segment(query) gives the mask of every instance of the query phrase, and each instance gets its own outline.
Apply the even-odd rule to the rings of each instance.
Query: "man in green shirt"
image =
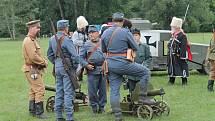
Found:
[[[136,29],[131,30],[132,33],[135,41],[137,44],[139,48],[138,49],[136,52],[135,62],[144,65],[142,66],[146,66],[148,69],[152,61],[152,58],[150,50],[149,45],[146,44],[141,42],[140,39],[141,41],[141,35],[140,30],[139,30],[135,28]],[[129,91],[133,91],[135,87],[135,85],[140,79],[137,77],[128,76],[128,80],[129,84],[128,83],[129,89]],[[131,80],[135,80],[136,81],[131,81]]]

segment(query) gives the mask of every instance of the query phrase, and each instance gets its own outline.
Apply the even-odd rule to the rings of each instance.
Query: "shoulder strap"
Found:
[[[113,32],[108,42],[107,47],[107,51],[112,42],[113,38],[118,30],[121,28],[117,27]]]
[[[62,53],[61,45],[64,40],[64,36],[65,35],[61,36],[58,40],[56,34],[55,37],[56,35],[55,39],[57,43],[57,48],[55,57],[56,56],[57,57],[61,57],[60,53],[61,55]]]
[[[96,45],[96,46],[89,51],[92,52],[88,55],[87,60],[89,60],[89,59],[98,48],[100,45],[101,41],[99,41]]]

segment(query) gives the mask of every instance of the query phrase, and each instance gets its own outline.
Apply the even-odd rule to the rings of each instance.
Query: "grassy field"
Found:
[[[192,43],[196,43],[209,44],[209,39],[210,41],[212,37],[212,33],[188,33],[187,36],[188,36],[188,40],[192,42]]]
[[[215,111],[215,93],[208,93],[206,89],[208,76],[204,75],[201,75],[193,70],[190,77],[188,81],[188,86],[184,87],[181,86],[181,80],[177,78],[175,86],[168,86],[167,83],[168,78],[165,72],[153,72],[153,76],[151,78],[151,82],[156,89],[162,87],[166,90],[166,94],[163,99],[168,102],[170,106],[171,110],[170,115],[166,116],[156,117],[151,120],[154,121],[215,121],[214,113]],[[0,58],[1,58],[0,69],[0,121],[38,121],[38,119],[30,117],[28,114],[28,100],[27,96],[28,90],[28,84],[24,77],[24,75],[21,71],[21,67],[23,63],[22,57],[21,50],[22,41],[15,41],[0,39],[0,51],[1,49]],[[114,121],[114,116],[108,113],[101,115],[95,115],[91,112],[89,107],[82,107],[79,112],[75,113],[75,118],[79,121]],[[190,41],[193,42],[208,43],[210,38],[211,38],[211,34],[205,34],[207,39],[202,40],[201,34],[188,34]],[[50,63],[44,78],[46,84],[50,85],[54,85],[54,79],[51,75],[51,70],[52,66]],[[48,39],[41,39],[40,43],[45,54],[48,44]],[[125,121],[140,121],[135,117],[124,115]],[[48,113],[51,118],[45,121],[54,121],[55,119],[54,113]],[[54,94],[53,92],[46,92],[45,99]],[[83,89],[86,93],[86,80],[83,84]],[[108,102],[106,109],[107,112],[110,111],[110,105]],[[127,92],[122,90],[122,96],[126,96]],[[161,97],[157,97],[158,99]],[[109,97],[108,100],[109,103]]]

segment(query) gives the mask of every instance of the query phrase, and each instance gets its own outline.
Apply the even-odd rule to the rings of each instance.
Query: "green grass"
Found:
[[[212,33],[187,33],[188,40],[193,43],[196,43],[209,44],[210,41],[212,37]]]
[[[164,87],[166,94],[163,99],[168,102],[171,108],[171,112],[169,116],[154,117],[152,121],[215,121],[214,112],[215,107],[215,103],[214,93],[208,93],[206,89],[208,76],[198,74],[197,72],[193,71],[188,81],[188,86],[184,87],[181,86],[181,80],[177,78],[175,86],[168,86],[167,83],[168,78],[165,72],[153,72],[153,75],[150,80],[154,87],[157,88]],[[38,119],[30,117],[28,114],[28,96],[27,98],[28,90],[28,84],[24,77],[24,74],[20,71],[23,63],[21,50],[22,41],[5,41],[2,39],[0,39],[0,51],[1,49],[0,57],[1,59],[0,68],[0,121],[38,121]],[[75,118],[79,121],[114,121],[114,116],[110,114],[106,113],[101,115],[93,115],[89,107],[81,107],[79,112],[75,112]],[[49,85],[54,85],[54,79],[51,75],[52,64],[49,64],[49,67],[44,77],[45,83]],[[45,54],[48,44],[48,40],[44,39],[39,41],[41,45]],[[123,117],[127,120],[124,121],[139,121],[136,117],[127,115]],[[54,121],[55,117],[54,113],[48,113],[51,118],[44,121]],[[55,94],[52,92],[46,92],[45,97],[45,101],[50,96]],[[108,97],[108,102],[106,110],[107,112],[110,111],[109,96]],[[86,93],[86,80],[83,84],[83,89]],[[126,95],[127,91],[122,90],[122,97]],[[193,34],[188,34],[189,37],[193,36]],[[205,41],[199,40],[197,42],[203,42]],[[158,95],[157,99],[161,99]]]

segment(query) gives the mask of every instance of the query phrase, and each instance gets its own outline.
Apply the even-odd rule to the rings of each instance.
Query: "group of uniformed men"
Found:
[[[139,103],[147,104],[150,105],[155,103],[155,102],[147,98],[147,86],[150,76],[150,70],[146,67],[152,60],[149,46],[140,42],[141,35],[140,30],[136,29],[129,30],[128,28],[124,26],[124,14],[119,12],[112,14],[113,26],[104,31],[101,36],[99,32],[100,30],[96,25],[90,25],[88,28],[88,37],[85,33],[85,30],[88,23],[83,16],[77,17],[77,31],[75,31],[71,39],[68,34],[69,30],[69,20],[59,20],[57,23],[57,35],[50,38],[47,54],[48,59],[55,65],[56,87],[55,105],[56,121],[74,121],[73,110],[73,103],[75,96],[75,90],[66,71],[62,62],[62,59],[58,52],[59,46],[63,54],[67,56],[71,61],[73,68],[77,68],[79,66],[85,68],[87,74],[88,84],[88,93],[90,105],[93,113],[101,113],[105,112],[105,106],[107,101],[106,88],[106,81],[107,77],[105,75],[103,65],[104,61],[106,61],[108,65],[108,74],[110,89],[110,102],[112,111],[115,116],[115,121],[122,121],[122,112],[120,106],[120,87],[123,80],[123,75],[128,75],[128,79],[130,83],[140,82],[140,86]],[[40,30],[40,20],[28,22],[27,24],[29,32],[23,42],[23,54],[25,63],[23,66],[23,70],[29,83],[29,111],[30,115],[40,118],[49,118],[44,114],[43,101],[45,90],[43,79],[43,72],[46,67],[47,69],[48,60],[41,54],[41,50],[36,38]],[[181,28],[182,26],[182,20],[178,18],[173,18],[171,25],[172,33],[172,37],[168,45],[169,49],[168,64],[169,84],[174,84],[175,78],[179,76],[182,78],[182,84],[187,85],[188,69],[186,61],[186,54],[187,40],[185,35]],[[127,49],[131,49],[136,52],[135,63],[127,59]],[[63,107],[66,114],[66,119],[64,119],[62,113]],[[78,79],[82,80],[81,75]],[[210,81],[211,86],[212,81]]]

